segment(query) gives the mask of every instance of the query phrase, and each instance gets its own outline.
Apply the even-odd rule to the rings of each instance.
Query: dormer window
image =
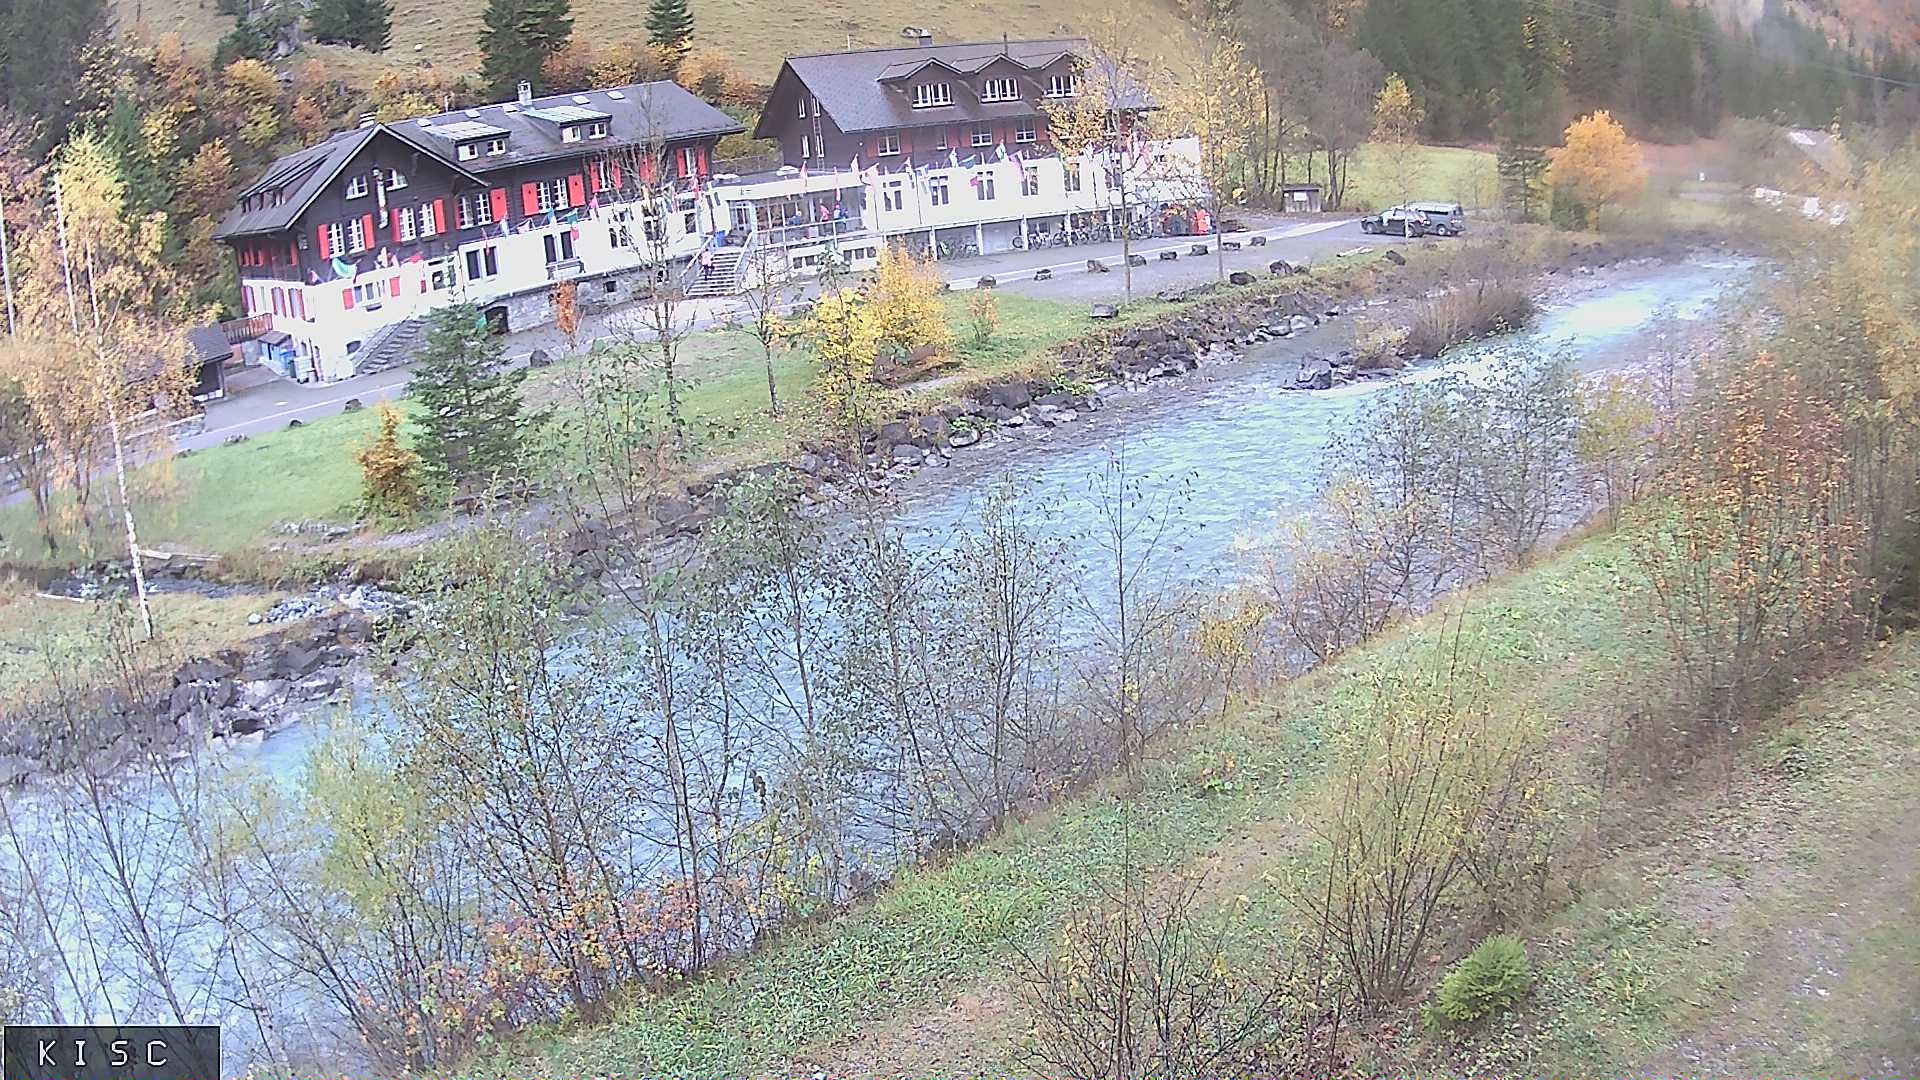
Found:
[[[405,188],[408,184],[408,179],[404,173],[398,170],[390,170],[386,177],[385,186],[388,191],[393,191]]]
[[[487,156],[498,156],[507,153],[508,141],[505,136],[488,139],[484,144],[484,150]]]
[[[345,199],[355,199],[365,197],[369,192],[368,177],[364,174],[359,174],[348,179],[345,190]]]
[[[1020,96],[1016,81],[1011,78],[987,79],[983,86],[981,96],[983,102],[1009,101],[1018,100]]]
[[[461,161],[467,161],[476,159],[480,155],[481,143],[465,143],[457,146],[457,158]]]
[[[952,105],[950,84],[943,81],[917,84],[914,88],[913,108],[923,108]]]
[[[1077,96],[1079,87],[1079,80],[1077,75],[1050,75],[1046,93],[1047,98],[1064,98]]]
[[[607,137],[609,130],[607,121],[594,121],[587,123],[573,125],[562,128],[562,141],[568,143],[577,142],[583,139],[599,139]]]

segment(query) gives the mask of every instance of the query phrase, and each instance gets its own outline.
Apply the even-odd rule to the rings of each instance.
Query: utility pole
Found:
[[[116,381],[109,372],[109,385],[105,388],[118,491],[122,508],[129,557],[145,638],[150,640],[154,635],[153,619],[127,486],[123,435],[119,417]],[[57,173],[53,181],[53,193],[71,326],[77,339],[80,333],[60,182]],[[93,269],[92,251],[90,246],[86,254],[86,272],[93,326],[93,345],[97,362],[104,372],[108,367]]]

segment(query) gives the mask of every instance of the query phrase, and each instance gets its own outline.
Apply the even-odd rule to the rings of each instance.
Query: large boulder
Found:
[[[1018,409],[1027,406],[1032,400],[1031,389],[1023,382],[1014,382],[994,385],[986,389],[986,401],[993,405],[1010,409]]]
[[[276,665],[277,673],[284,678],[292,679],[309,675],[323,665],[324,659],[320,650],[294,645],[286,648],[280,653]]]
[[[911,441],[913,435],[910,425],[905,420],[895,420],[880,425],[876,432],[876,441],[882,449]]]
[[[1296,385],[1305,389],[1318,390],[1331,389],[1334,380],[1333,366],[1328,360],[1316,358],[1303,362],[1296,377]]]
[[[1232,285],[1249,285],[1253,283],[1255,279],[1253,275],[1245,271],[1235,270],[1229,276],[1229,280]]]

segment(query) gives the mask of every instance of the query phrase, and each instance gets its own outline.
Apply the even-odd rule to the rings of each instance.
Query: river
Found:
[[[1288,389],[1301,357],[1337,351],[1351,332],[1352,319],[1340,318],[1301,335],[1260,346],[1238,361],[1210,365],[1185,378],[1158,380],[1139,392],[1109,391],[1102,407],[1048,431],[1035,425],[1019,435],[995,438],[895,484],[895,521],[912,544],[940,544],[967,524],[984,495],[1010,473],[1019,477],[1025,497],[1051,509],[1046,526],[1088,555],[1100,511],[1088,495],[1114,454],[1124,454],[1129,475],[1148,489],[1179,482],[1183,497],[1169,504],[1180,551],[1173,570],[1193,585],[1230,582],[1254,569],[1263,542],[1279,519],[1306,512],[1329,469],[1328,440],[1375,398],[1409,382],[1482,372],[1505,350],[1559,350],[1581,372],[1597,372],[1642,362],[1657,345],[1651,335],[1668,320],[1698,326],[1737,308],[1740,294],[1756,273],[1754,263],[1726,257],[1609,271],[1557,283],[1547,291],[1544,308],[1531,329],[1420,365],[1395,378],[1312,392]],[[317,735],[313,725],[297,725],[233,756],[285,784],[297,777]],[[363,693],[354,710],[375,725],[384,707],[377,694]],[[148,1006],[140,1018],[159,1018]]]

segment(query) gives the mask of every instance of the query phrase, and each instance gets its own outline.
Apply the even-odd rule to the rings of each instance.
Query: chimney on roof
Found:
[[[915,41],[917,45],[924,47],[933,45],[933,37],[932,32],[924,28],[912,26],[902,28],[901,35]]]
[[[524,106],[530,105],[533,99],[532,86],[529,80],[522,80],[518,83],[517,92],[518,103]]]
[[[358,122],[358,127],[365,128],[376,126],[378,122],[378,117],[376,113],[372,112],[361,113]]]

